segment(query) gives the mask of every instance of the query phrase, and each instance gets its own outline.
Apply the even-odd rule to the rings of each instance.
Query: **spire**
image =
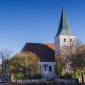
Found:
[[[61,17],[59,26],[57,34],[55,38],[60,35],[64,35],[75,36],[71,30],[69,24],[68,20],[66,16],[65,10],[64,9],[64,5],[63,7]]]

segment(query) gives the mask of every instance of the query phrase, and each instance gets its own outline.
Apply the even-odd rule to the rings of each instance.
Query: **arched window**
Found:
[[[70,42],[72,42],[72,39],[70,39]]]
[[[50,65],[49,67],[49,71],[52,71],[52,67]]]
[[[64,42],[66,42],[66,39],[64,39]]]

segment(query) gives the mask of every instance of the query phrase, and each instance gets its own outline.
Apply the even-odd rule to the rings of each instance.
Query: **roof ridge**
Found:
[[[25,44],[29,43],[34,44],[55,44],[53,43],[36,43],[32,42],[28,42]]]

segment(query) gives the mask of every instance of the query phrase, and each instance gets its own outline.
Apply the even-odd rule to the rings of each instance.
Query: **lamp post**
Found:
[[[40,57],[39,60],[39,64],[38,62],[39,66],[38,64],[39,68],[39,74],[40,72]]]
[[[23,83],[23,62],[22,64],[22,85]]]
[[[32,72],[31,71],[31,76],[33,76],[33,68],[30,68]]]
[[[22,68],[19,68],[20,71],[22,71],[22,83],[23,85],[23,63],[21,64],[22,66]]]
[[[22,65],[22,69],[21,67],[22,73],[23,76],[23,62]]]
[[[28,65],[29,65],[28,60],[29,60],[26,56],[26,73],[27,75]]]
[[[26,58],[26,75],[27,73],[27,56]]]

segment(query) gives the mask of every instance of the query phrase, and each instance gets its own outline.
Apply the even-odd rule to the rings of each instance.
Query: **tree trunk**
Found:
[[[74,63],[74,80],[76,77],[76,72],[75,65],[75,61]]]
[[[81,72],[82,82],[83,85],[84,83],[84,79],[83,72]]]
[[[74,82],[75,80],[74,85],[76,82],[76,73],[75,64],[75,60],[74,62]]]
[[[59,67],[59,79],[60,77],[60,65]]]

